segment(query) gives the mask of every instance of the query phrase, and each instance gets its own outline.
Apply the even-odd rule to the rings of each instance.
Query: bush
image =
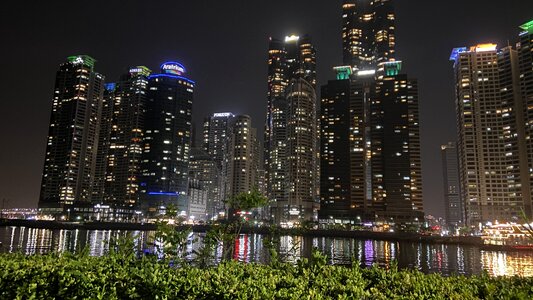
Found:
[[[56,254],[27,256],[20,254],[0,254],[0,299],[533,299],[533,278],[491,278],[485,275],[469,277],[460,276],[444,277],[436,274],[426,275],[418,271],[399,270],[394,266],[388,269],[376,267],[365,269],[356,264],[351,267],[325,265],[325,258],[315,253],[310,260],[304,259],[296,265],[278,263],[274,266],[253,264],[242,264],[230,261],[214,267],[202,268],[187,266],[177,268],[151,257],[135,258],[135,256],[114,253],[101,257],[92,257],[82,254]]]

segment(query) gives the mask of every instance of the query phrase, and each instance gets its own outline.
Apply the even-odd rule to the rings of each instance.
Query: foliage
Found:
[[[250,191],[241,193],[227,200],[226,204],[227,204],[230,209],[237,210],[242,210],[247,211],[256,208],[265,207],[268,203],[268,198],[261,194],[257,188],[255,188]]]
[[[87,255],[57,254],[27,256],[20,254],[0,254],[0,299],[533,299],[533,278],[491,278],[485,275],[469,277],[460,276],[444,277],[437,274],[425,275],[418,271],[399,270],[396,266],[386,269],[376,267],[365,269],[355,263],[350,267],[326,265],[326,257],[315,251],[311,259],[301,261],[296,265],[284,264],[272,265],[242,264],[230,261],[208,268],[195,268],[191,267],[177,268],[153,257],[136,258],[112,253],[102,257],[92,257]]]
[[[186,252],[190,236],[192,233],[192,228],[187,228],[183,230],[178,230],[177,225],[181,224],[181,220],[177,215],[177,211],[175,207],[171,205],[167,206],[165,215],[156,222],[157,228],[155,236],[154,244],[160,257],[170,261],[175,265],[181,265],[185,262],[186,258],[190,253]]]

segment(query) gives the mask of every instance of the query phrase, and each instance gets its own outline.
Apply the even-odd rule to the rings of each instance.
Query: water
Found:
[[[310,257],[313,248],[317,248],[328,255],[330,264],[350,264],[353,258],[368,267],[376,264],[386,267],[396,260],[400,268],[412,268],[420,270],[425,273],[440,273],[445,275],[456,274],[479,274],[485,271],[494,276],[533,276],[533,252],[513,252],[483,251],[477,247],[452,245],[434,245],[417,243],[351,239],[341,238],[310,238],[283,236],[280,241],[279,255],[286,261],[294,262],[302,257]],[[109,240],[127,234],[123,231],[97,230],[59,230],[37,229],[18,227],[0,227],[0,252],[13,252],[20,251],[27,254],[43,254],[52,251],[62,252],[67,251],[73,252],[88,246],[90,255],[99,256],[106,254],[109,250]],[[263,243],[261,235],[250,234],[240,236],[235,242],[235,259],[244,262],[265,262],[267,255]],[[132,231],[136,238],[136,247],[140,251],[153,236],[154,232]],[[201,236],[195,233],[188,244],[188,251],[199,247],[201,242]],[[219,260],[222,253],[222,247],[218,247],[217,254]]]

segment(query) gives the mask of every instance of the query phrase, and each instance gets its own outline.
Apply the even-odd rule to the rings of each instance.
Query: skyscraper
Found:
[[[59,215],[81,206],[91,206],[91,200],[96,164],[99,124],[104,86],[104,77],[94,71],[95,60],[91,57],[86,55],[69,56],[67,62],[61,65],[56,75],[56,79],[44,167],[40,194],[39,207],[52,214]]]
[[[265,178],[267,185],[267,195],[275,202],[288,203],[289,191],[288,157],[290,156],[288,149],[289,105],[287,89],[294,79],[304,79],[314,90],[316,86],[316,53],[309,36],[300,37],[294,35],[286,37],[284,41],[271,38],[269,44],[267,110],[264,142]],[[282,215],[276,214],[277,218]],[[275,203],[273,207],[278,207]]]
[[[99,132],[96,165],[92,193],[92,202],[97,203],[103,203],[105,196],[106,173],[107,169],[107,160],[110,147],[110,137],[112,126],[112,121],[116,84],[114,83],[106,83],[104,86],[104,91],[101,108]]]
[[[174,205],[181,211],[186,211],[188,206],[187,197],[192,118],[192,107],[195,82],[185,77],[186,71],[184,66],[176,62],[168,62],[161,65],[161,74],[153,74],[148,77],[148,88],[144,126],[145,125],[142,160],[142,178],[140,186],[142,194],[142,205],[151,214],[157,213],[159,208]]]
[[[148,84],[148,77],[151,72],[147,67],[142,66],[130,67],[126,74],[122,75],[119,81],[112,85],[113,88],[109,102],[111,107],[105,115],[108,130],[107,137],[100,135],[108,141],[99,151],[107,151],[104,162],[106,168],[104,179],[105,183],[104,194],[102,203],[115,207],[133,209],[139,204],[139,187],[144,136],[144,122]]]
[[[237,115],[232,122],[232,132],[229,140],[228,155],[229,153],[228,165],[229,197],[239,195],[237,194],[248,192],[258,187],[258,171],[259,167],[258,146],[257,134],[256,129],[252,127],[252,121],[250,116],[244,115]]]
[[[214,160],[221,166],[225,159],[225,155],[228,151],[228,139],[231,134],[231,125],[235,116],[233,113],[227,112],[222,113],[215,113],[204,120],[203,135],[203,150],[213,157]]]
[[[372,204],[378,217],[399,222],[422,221],[423,215],[421,164],[418,99],[418,85],[417,80],[409,78],[404,74],[399,74],[401,62],[395,62],[385,66],[386,75],[381,79],[376,81],[376,93],[370,104],[370,131]]]
[[[338,77],[322,87],[320,115],[321,141],[321,209],[318,216],[322,222],[337,222],[356,223],[366,221],[381,221],[407,223],[422,221],[423,214],[418,99],[418,86],[417,81],[401,73],[402,62],[395,59],[395,18],[393,2],[389,0],[375,1],[353,1],[343,1],[343,50],[344,66],[334,67]]]
[[[441,151],[443,170],[444,197],[445,199],[445,215],[447,224],[453,226],[459,226],[464,224],[464,217],[463,202],[461,196],[460,188],[459,165],[457,149],[456,143],[452,142],[441,146]]]
[[[351,88],[352,82],[348,78],[344,79],[339,77],[338,80],[332,80],[321,88],[320,139],[321,162],[320,169],[321,173],[320,180],[320,196],[321,204],[319,215],[322,218],[329,218],[329,216],[338,216],[344,218],[350,214],[352,204],[350,192],[352,190],[351,186],[350,167],[350,126],[350,102],[351,97],[354,93]],[[348,72],[351,74],[351,67],[347,67]],[[359,166],[362,172],[364,167]]]
[[[281,224],[300,223],[306,220],[314,220],[319,207],[317,188],[316,172],[319,165],[317,157],[317,137],[316,98],[314,87],[303,78],[292,79],[286,92],[286,112],[285,116],[286,128],[286,135],[284,155],[281,160],[285,176],[281,186],[280,194],[282,197],[274,198],[271,204],[271,215],[276,222]]]
[[[185,213],[189,220],[196,221],[206,221],[207,219],[208,190],[204,187],[200,181],[191,177],[189,179],[189,183],[187,193],[188,199],[187,203],[187,207]]]
[[[190,179],[198,180],[202,190],[207,191],[206,212],[209,219],[218,216],[218,213],[224,211],[223,203],[220,202],[219,193],[220,171],[214,159],[204,151],[198,148],[191,148],[189,174]]]
[[[529,190],[529,194],[524,194],[526,211],[529,218],[533,218],[533,195],[531,190],[533,187],[533,20],[532,20],[520,26],[521,31],[519,35],[519,43],[517,48],[519,59],[519,72],[521,96],[523,106],[522,110],[524,114],[522,124],[524,124],[524,144],[525,149],[523,158],[527,164],[523,169],[522,178],[524,178],[522,184],[526,190]]]
[[[204,120],[203,133],[203,149],[213,160],[218,170],[217,185],[216,190],[214,191],[216,199],[213,200],[214,213],[217,214],[224,211],[224,202],[230,195],[231,184],[229,180],[230,176],[229,161],[231,158],[231,147],[230,143],[232,134],[233,134],[232,127],[236,116],[230,112],[224,112],[222,113],[215,113]]]
[[[523,177],[527,175],[527,162],[523,154],[525,146],[524,131],[524,110],[519,88],[518,60],[516,50],[507,47],[498,52],[496,44],[481,44],[467,48],[455,48],[450,59],[454,62],[456,95],[457,121],[459,139],[458,146],[462,197],[465,202],[466,222],[471,225],[489,221],[517,221],[522,209],[526,209],[530,214],[530,190]]]
[[[377,66],[389,61],[393,61],[395,56],[395,15],[392,0],[343,0],[343,63],[347,66],[351,66],[355,71],[368,70],[375,70]]]

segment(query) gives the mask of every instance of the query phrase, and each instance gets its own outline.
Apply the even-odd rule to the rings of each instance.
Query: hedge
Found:
[[[108,255],[101,257],[93,257],[83,254],[52,254],[28,256],[21,254],[0,254],[0,299],[533,299],[533,279],[516,277],[506,278],[493,278],[486,275],[468,277],[464,276],[445,277],[438,274],[427,275],[415,270],[399,270],[396,266],[386,269],[378,267],[364,268],[355,264],[351,267],[325,265],[325,259],[302,260],[297,265],[278,263],[270,265],[246,264],[229,261],[212,267],[200,268],[188,265],[177,267],[151,257],[138,258],[121,255]]]

